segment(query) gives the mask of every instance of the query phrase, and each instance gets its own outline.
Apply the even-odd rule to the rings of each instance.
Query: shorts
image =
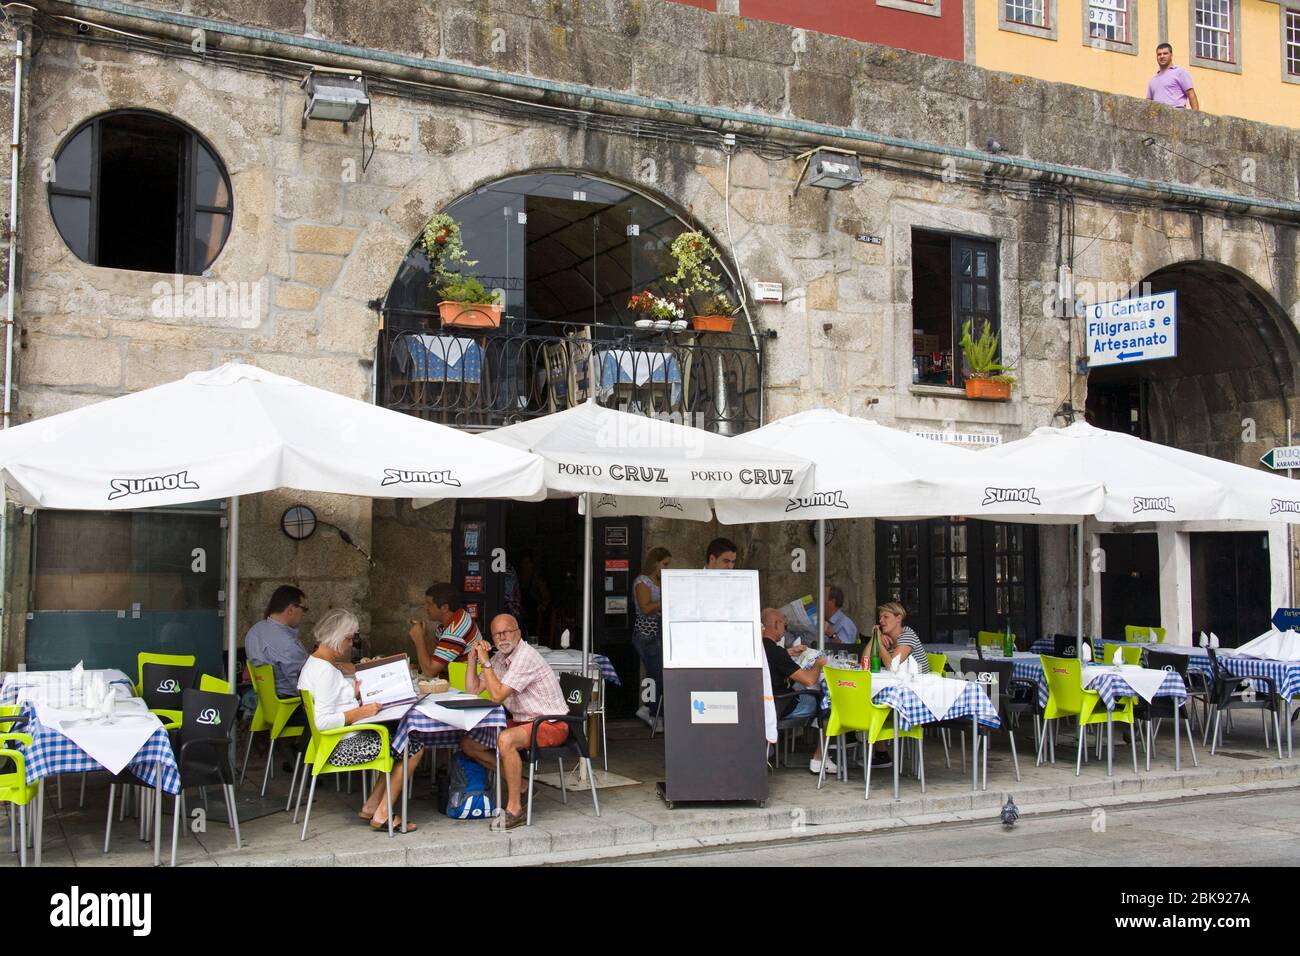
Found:
[[[538,725],[536,734],[537,746],[541,748],[548,748],[560,746],[566,741],[569,735],[569,725],[559,721],[547,721]],[[509,720],[506,727],[526,726],[530,725],[531,721],[521,721]]]

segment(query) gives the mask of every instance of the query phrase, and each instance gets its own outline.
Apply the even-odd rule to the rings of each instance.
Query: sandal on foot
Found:
[[[371,829],[377,832],[388,832],[388,820],[378,824],[372,819],[370,823]],[[400,816],[394,816],[392,819],[394,833],[403,832],[402,827],[403,821]],[[418,830],[418,825],[412,822],[408,822],[406,832],[414,832]]]

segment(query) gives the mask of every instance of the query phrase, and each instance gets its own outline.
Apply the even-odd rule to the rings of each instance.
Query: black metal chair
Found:
[[[195,686],[197,667],[170,664],[146,663],[142,666],[141,693],[148,709],[159,716],[167,730],[174,730],[181,726],[183,710],[183,692]]]
[[[1148,771],[1160,720],[1183,720],[1194,765],[1199,766],[1195,750],[1189,712],[1195,713],[1190,698],[1180,709],[1174,698],[1158,697],[1149,703],[1139,698],[1135,710],[1136,719],[1147,723],[1147,735],[1146,754]],[[1147,667],[1157,670],[1171,671],[1179,674],[1187,685],[1189,660],[1186,655],[1146,650]]]
[[[563,762],[566,757],[575,757],[585,762],[596,815],[601,815],[585,729],[588,708],[594,691],[594,681],[581,675],[562,673],[559,677],[562,692],[569,709],[568,714],[543,716],[534,719],[531,723],[528,757],[529,771],[526,825],[531,826],[535,772],[539,759],[557,759],[559,763],[559,777],[563,803],[567,804],[567,793]],[[549,721],[562,721],[568,725],[569,735],[564,743],[555,747],[541,747],[537,742],[538,725]]]
[[[1266,749],[1269,748],[1267,712],[1272,714],[1279,760],[1282,758],[1277,682],[1266,676],[1238,677],[1232,674],[1222,665],[1214,648],[1207,648],[1213,676],[1212,703],[1214,716],[1210,754],[1214,754],[1219,738],[1221,714],[1235,710],[1260,710],[1263,723]],[[1254,690],[1254,684],[1263,684],[1267,689],[1267,694],[1257,694]]]
[[[808,728],[818,715],[819,706],[812,714],[796,717],[779,718],[777,722],[778,741],[776,745],[774,767],[780,768],[783,748],[787,756],[792,752],[793,733]],[[796,701],[801,695],[815,696],[820,704],[820,693],[814,688],[805,688],[792,690],[774,697],[774,702],[778,712],[785,701]]]
[[[1076,657],[1078,642],[1078,636],[1058,633],[1052,635],[1053,645],[1053,656],[1067,658],[1072,658]]]
[[[232,754],[234,742],[233,734],[239,701],[235,695],[187,689],[183,692],[181,738],[178,759],[180,789],[175,798],[171,858],[171,865],[175,866],[181,820],[186,816],[184,791],[189,788],[215,786],[220,787],[225,797],[229,823],[234,832],[237,850],[242,848],[236,805],[235,788],[236,776]]]

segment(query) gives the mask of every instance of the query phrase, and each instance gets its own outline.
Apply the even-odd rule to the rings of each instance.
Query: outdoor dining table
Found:
[[[872,702],[878,705],[890,707],[894,711],[895,726],[904,732],[915,726],[971,717],[973,740],[978,742],[980,725],[993,729],[1000,729],[1001,723],[996,710],[983,686],[973,681],[962,681],[965,685],[956,699],[944,714],[936,716],[917,693],[917,685],[924,680],[955,680],[930,674],[905,679],[888,671],[872,672]],[[893,768],[894,799],[898,801],[900,790],[900,766],[899,737],[895,734]],[[830,708],[829,692],[823,675],[821,712],[828,713]],[[978,762],[972,759],[972,790],[979,791]],[[851,661],[840,661],[845,670],[861,670]]]
[[[431,695],[425,701],[410,706],[400,718],[397,729],[392,739],[392,749],[401,751],[404,767],[409,754],[409,745],[412,737],[427,748],[456,748],[463,737],[468,735],[484,746],[496,751],[497,735],[507,726],[505,708],[485,700],[483,710],[451,710],[437,707],[436,697],[464,696],[455,691],[448,695]],[[402,832],[407,832],[407,817],[409,781],[404,781],[402,796]],[[499,771],[496,775],[496,807],[501,807],[501,784]],[[451,720],[467,723],[478,718],[467,730],[446,721]]]
[[[23,746],[27,783],[38,783],[35,841],[35,863],[40,866],[45,780],[48,776],[71,773],[110,771],[80,746],[57,729],[41,721],[40,714],[43,710],[47,717],[56,712],[29,700],[22,705],[24,714],[30,718],[26,730],[32,737],[31,746]],[[128,715],[130,720],[150,720],[157,726],[124,768],[154,789],[154,866],[160,865],[162,809],[162,793],[177,794],[180,788],[180,775],[170,739],[160,720],[140,707],[125,713],[119,709],[116,721]]]
[[[1113,776],[1113,709],[1120,698],[1141,696],[1124,678],[1124,674],[1148,669],[1127,665],[1097,665],[1084,663],[1082,667],[1083,688],[1098,692],[1107,711],[1107,776]],[[1018,651],[1012,658],[1015,677],[1036,681],[1039,689],[1039,706],[1045,706],[1050,695],[1040,655]],[[1188,696],[1186,686],[1180,675],[1174,671],[1164,671],[1162,681],[1152,697],[1172,697],[1181,706]],[[1175,770],[1181,770],[1181,722],[1174,719],[1175,749]]]
[[[1300,694],[1300,662],[1242,655],[1229,648],[1215,649],[1221,665],[1234,676],[1243,678],[1266,677],[1275,681],[1279,696],[1286,702],[1287,755],[1293,757],[1293,728],[1291,720],[1291,707]],[[1165,643],[1143,643],[1136,646],[1164,653],[1176,653],[1187,655],[1189,670],[1201,673],[1212,683],[1213,671],[1206,648],[1195,645],[1172,645]],[[1123,642],[1100,642],[1102,646],[1123,645]]]
[[[53,685],[62,685],[71,686],[71,670],[55,670],[53,671],[25,671],[5,672],[0,683],[0,704],[12,705],[18,703],[20,691],[41,688]],[[88,679],[93,679],[96,674],[102,675],[106,686],[125,687],[125,696],[132,696],[134,682],[123,672],[116,669],[87,669],[84,673]]]

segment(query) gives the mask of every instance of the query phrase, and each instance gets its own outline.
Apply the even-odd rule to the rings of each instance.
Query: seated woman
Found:
[[[904,625],[906,610],[900,602],[889,602],[878,606],[878,626],[873,629],[873,638],[877,639],[878,653],[883,667],[890,668],[896,658],[900,662],[910,657],[916,660],[920,673],[930,673],[928,657],[918,636],[912,628]]]
[[[302,666],[297,687],[310,692],[313,698],[315,727],[320,731],[331,730],[355,723],[363,723],[382,709],[379,704],[360,705],[356,681],[346,678],[334,665],[350,660],[353,642],[359,630],[359,622],[351,612],[336,608],[326,613],[313,630],[318,647]],[[332,766],[348,767],[366,763],[380,756],[381,736],[371,729],[341,735],[328,757]],[[388,809],[385,797],[385,779],[380,777],[358,816],[369,821],[372,829],[388,829]],[[399,799],[405,778],[413,773],[422,756],[423,746],[412,740],[410,744],[411,754],[404,769],[399,759],[391,774],[394,806]],[[393,824],[395,829],[402,825],[401,818],[394,817]],[[416,830],[416,825],[407,823],[408,830]]]

